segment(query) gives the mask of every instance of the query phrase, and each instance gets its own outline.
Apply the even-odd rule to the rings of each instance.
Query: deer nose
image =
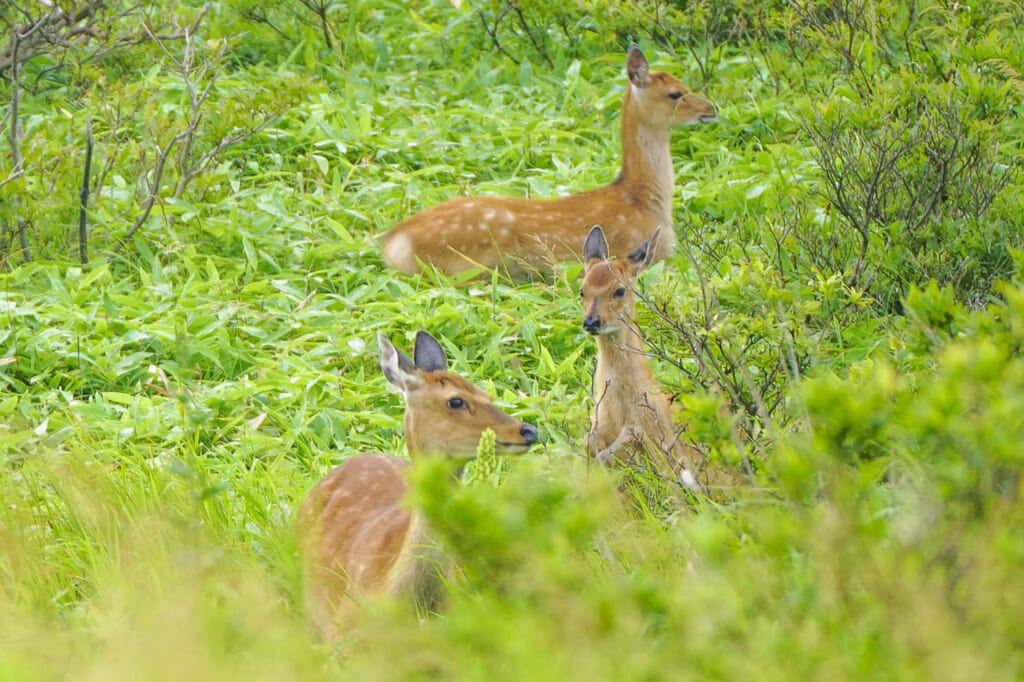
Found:
[[[539,438],[539,433],[537,428],[529,424],[524,423],[520,429],[520,433],[524,441],[527,445],[532,445],[538,442]]]
[[[585,316],[583,323],[583,329],[590,334],[597,334],[601,327],[601,320],[599,316],[595,314]]]

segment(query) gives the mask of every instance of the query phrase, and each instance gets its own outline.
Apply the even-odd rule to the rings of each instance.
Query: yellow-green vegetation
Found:
[[[1024,11],[1018,2],[819,0],[507,1],[208,2],[57,1],[0,3],[0,679],[351,679],[355,680],[836,679],[1020,679],[1024,673],[1024,481],[1024,176]],[[659,378],[676,393],[679,421],[710,458],[736,469],[744,483],[718,501],[682,500],[672,485],[642,472],[608,472],[583,457],[594,343],[579,326],[577,262],[538,283],[385,271],[375,238],[402,216],[463,192],[549,196],[608,183],[617,172],[624,55],[630,39],[639,41],[652,63],[708,94],[720,107],[719,122],[675,132],[677,256],[644,275],[639,314]],[[547,443],[521,458],[493,458],[493,442],[465,486],[451,486],[449,465],[417,466],[411,498],[460,567],[445,613],[425,619],[388,601],[371,602],[338,650],[318,642],[302,613],[292,511],[329,466],[356,452],[402,453],[402,407],[377,368],[375,333],[406,340],[421,328],[441,339],[453,367],[545,434]],[[89,131],[92,145],[83,242],[78,223]]]

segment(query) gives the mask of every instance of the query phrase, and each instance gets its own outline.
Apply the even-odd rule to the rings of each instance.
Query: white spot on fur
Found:
[[[496,211],[492,208],[486,208],[482,216],[487,220],[492,220],[496,215]]]
[[[386,261],[394,268],[409,273],[416,271],[416,262],[412,242],[408,235],[402,234],[398,234],[384,243],[383,254]]]

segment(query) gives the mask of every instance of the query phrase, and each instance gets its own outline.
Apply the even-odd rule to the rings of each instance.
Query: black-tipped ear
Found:
[[[593,259],[607,260],[608,256],[608,247],[606,239],[602,229],[599,225],[594,225],[591,229],[584,243],[582,252],[584,263]]]
[[[627,259],[637,272],[644,270],[651,265],[661,228],[658,228],[650,238],[645,241],[628,255]]]
[[[441,370],[447,370],[447,358],[438,341],[428,333],[420,330],[416,335],[414,351],[414,359],[416,368],[426,372]]]
[[[648,80],[648,63],[643,53],[636,44],[632,44],[628,51],[626,67],[628,76],[631,83],[636,87],[641,88],[646,87]]]

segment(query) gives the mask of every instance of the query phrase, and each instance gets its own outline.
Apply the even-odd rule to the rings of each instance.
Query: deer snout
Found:
[[[588,314],[583,321],[583,330],[593,335],[597,334],[601,328],[601,319],[599,315],[595,314]]]
[[[536,444],[539,440],[539,432],[537,428],[527,423],[523,423],[519,431],[526,445],[531,445]]]
[[[699,116],[701,123],[707,123],[715,121],[717,118],[717,108],[712,104],[708,103],[708,111]]]

